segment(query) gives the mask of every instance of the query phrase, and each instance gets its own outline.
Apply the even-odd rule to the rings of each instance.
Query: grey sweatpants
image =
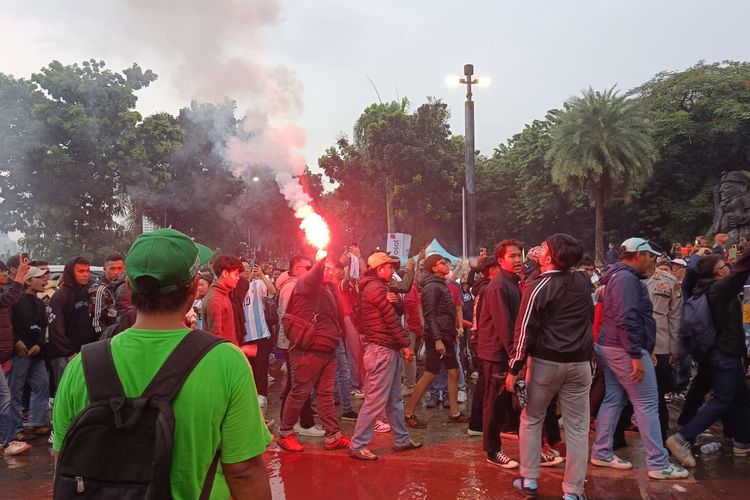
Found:
[[[527,389],[528,403],[521,415],[519,435],[521,464],[520,471],[523,477],[537,480],[540,476],[540,461],[543,425],[547,409],[553,397],[557,395],[562,414],[567,448],[566,469],[562,487],[564,493],[584,495],[584,481],[587,470],[589,449],[588,435],[589,429],[589,393],[592,379],[590,362],[560,363],[531,357],[527,371]]]

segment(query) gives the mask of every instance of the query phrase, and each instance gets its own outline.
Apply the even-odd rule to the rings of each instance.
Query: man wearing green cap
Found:
[[[217,468],[210,498],[271,498],[266,469],[261,456],[271,439],[259,408],[252,374],[245,356],[236,346],[226,342],[214,346],[198,363],[187,378],[172,405],[176,423],[171,468],[171,493],[174,498],[194,499],[199,497],[213,458],[219,449],[222,466]],[[112,357],[126,396],[137,397],[143,392],[166,359],[190,331],[183,324],[185,314],[192,306],[198,283],[198,268],[211,257],[211,251],[176,230],[162,229],[137,237],[126,258],[127,280],[132,292],[132,301],[137,313],[135,325],[111,340]],[[59,454],[66,435],[76,417],[90,403],[80,356],[75,356],[65,371],[55,400],[54,413],[55,435],[53,450]]]

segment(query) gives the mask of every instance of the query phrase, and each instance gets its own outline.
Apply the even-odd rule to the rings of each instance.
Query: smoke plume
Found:
[[[273,171],[280,190],[297,217],[305,221],[315,212],[310,205],[311,200],[297,179],[304,171],[306,163],[300,151],[306,142],[304,131],[291,122],[302,109],[302,85],[291,70],[268,61],[264,45],[268,28],[282,22],[281,0],[183,0],[177,4],[168,0],[116,0],[100,8],[111,20],[103,23],[107,31],[98,33],[97,44],[117,40],[118,51],[148,54],[154,53],[171,64],[172,84],[187,101],[219,102],[229,99],[236,100],[246,107],[241,123],[241,134],[225,139],[226,146],[220,151],[235,175],[247,181],[254,177],[256,168],[267,168]],[[305,222],[306,227],[327,233],[324,220]],[[320,245],[325,239],[318,236],[315,241]]]

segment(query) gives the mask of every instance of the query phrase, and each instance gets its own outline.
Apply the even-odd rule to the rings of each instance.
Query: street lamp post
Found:
[[[466,226],[466,234],[465,249],[466,257],[473,255],[476,251],[476,200],[474,170],[475,147],[474,138],[474,103],[472,99],[472,84],[480,83],[477,79],[473,79],[474,68],[472,64],[463,65],[465,78],[461,78],[460,83],[465,84],[467,89],[465,107],[465,160],[466,164],[465,179],[465,203],[466,209],[464,215],[464,219]]]

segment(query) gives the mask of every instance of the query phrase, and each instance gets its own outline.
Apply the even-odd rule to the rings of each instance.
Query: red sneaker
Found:
[[[297,438],[295,434],[291,434],[285,437],[278,436],[277,443],[283,450],[291,452],[303,452],[304,448]]]
[[[329,451],[333,450],[342,449],[346,449],[350,448],[351,444],[351,439],[345,435],[341,435],[337,440],[330,443],[324,444],[324,448]]]

